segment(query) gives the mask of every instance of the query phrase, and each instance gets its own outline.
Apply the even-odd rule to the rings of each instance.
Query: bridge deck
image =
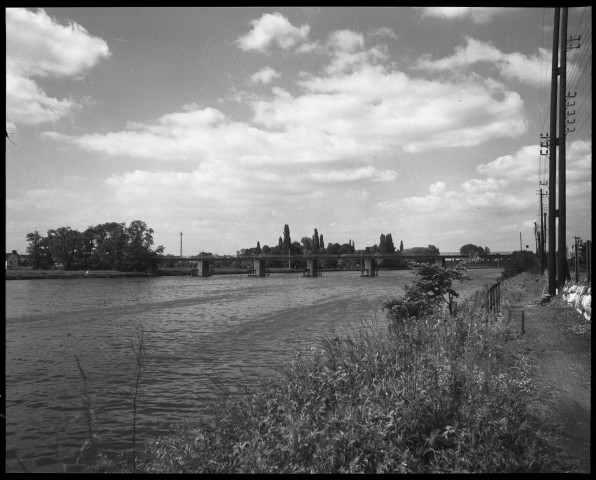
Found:
[[[174,256],[170,257],[162,256],[157,257],[157,260],[196,261],[238,260],[290,260],[329,259],[368,259],[370,258],[378,260],[387,259],[400,259],[409,261],[419,259],[432,259],[441,258],[448,259],[467,258],[469,255],[464,255],[458,252],[449,252],[437,254],[382,254],[374,253],[332,254],[325,254],[285,255],[272,255],[268,254],[231,256],[221,255],[213,255],[186,257],[178,257]],[[511,256],[511,252],[496,252],[486,255],[480,255],[479,258],[483,260],[498,259]]]

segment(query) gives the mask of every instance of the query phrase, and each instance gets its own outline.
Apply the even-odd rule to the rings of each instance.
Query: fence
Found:
[[[490,287],[487,292],[486,303],[486,308],[487,312],[492,313],[499,314],[501,306],[501,300],[500,281]]]

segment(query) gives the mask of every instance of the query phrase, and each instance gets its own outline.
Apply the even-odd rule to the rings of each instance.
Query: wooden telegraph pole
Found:
[[[558,224],[558,248],[557,287],[561,293],[566,281],[570,279],[567,263],[566,234],[566,135],[566,76],[567,28],[568,8],[562,8],[560,45],[559,92],[559,135],[558,139],[559,157],[559,182],[558,201],[559,207],[558,211],[559,215]]]
[[[557,134],[557,91],[559,28],[560,12],[560,8],[556,6],[554,14],[553,43],[552,48],[552,66],[551,89],[550,124],[549,165],[549,207],[548,214],[549,218],[548,227],[548,292],[551,297],[556,296],[556,270],[557,266],[556,257],[556,168]]]

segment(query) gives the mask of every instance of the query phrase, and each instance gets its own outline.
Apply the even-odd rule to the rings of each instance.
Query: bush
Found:
[[[502,279],[506,279],[528,270],[533,272],[535,267],[539,267],[539,261],[536,257],[533,252],[523,251],[517,251],[513,253],[505,263],[504,270],[501,274]]]
[[[466,266],[471,260],[458,262],[448,267],[443,267],[433,264],[411,262],[410,266],[415,270],[417,277],[412,286],[404,285],[405,293],[401,298],[388,300],[381,305],[383,309],[392,321],[392,325],[401,324],[409,318],[419,318],[442,306],[446,306],[453,315],[456,307],[455,299],[460,296],[453,288],[454,281],[463,282],[471,279],[466,273]]]

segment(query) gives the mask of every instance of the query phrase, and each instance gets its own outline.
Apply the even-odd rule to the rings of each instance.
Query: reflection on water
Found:
[[[216,399],[219,384],[236,392],[257,384],[257,378],[275,375],[275,366],[290,359],[299,342],[313,344],[321,337],[359,323],[362,318],[382,318],[379,308],[382,301],[400,294],[404,283],[411,283],[411,271],[382,272],[378,278],[361,278],[358,272],[333,272],[318,278],[305,278],[291,274],[276,274],[263,278],[235,275],[204,278],[192,277],[32,280],[6,281],[6,342],[7,472],[23,472],[18,460],[31,472],[76,471],[81,448],[89,436],[83,401],[87,393],[93,408],[93,430],[97,446],[104,451],[118,451],[130,447],[132,418],[131,389],[136,358],[131,347],[142,325],[148,360],[142,383],[137,422],[137,440],[167,432],[172,423],[196,420],[207,400]],[[471,270],[475,281],[460,288],[463,297],[485,284],[493,284],[500,270]],[[86,375],[86,392],[76,362],[77,356]]]

